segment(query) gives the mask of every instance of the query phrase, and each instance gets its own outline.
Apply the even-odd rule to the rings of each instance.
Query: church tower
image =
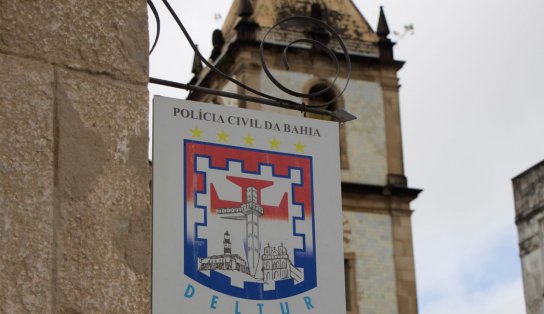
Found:
[[[392,41],[388,38],[389,30],[383,10],[379,12],[379,23],[374,31],[351,0],[234,0],[222,30],[216,30],[212,37],[214,47],[209,61],[225,73],[259,91],[279,97],[309,104],[326,104],[329,110],[341,108],[356,116],[356,120],[340,125],[340,142],[342,189],[342,208],[344,219],[344,240],[347,313],[386,313],[417,314],[417,303],[412,239],[410,202],[416,198],[420,190],[409,188],[404,172],[400,120],[398,72],[404,63],[394,59]],[[331,26],[345,42],[352,65],[351,79],[347,88],[340,98],[333,100],[346,83],[346,63],[338,42],[325,28],[316,24],[285,24],[272,28],[278,21],[291,16],[311,16]],[[194,61],[192,84],[242,94],[250,93],[201,66],[200,61]],[[301,115],[299,112],[249,102],[192,92],[188,99],[291,115]],[[284,93],[271,82],[260,60],[259,46],[264,36],[264,60],[271,75],[287,88],[303,93],[314,93],[332,85],[328,91],[312,99],[300,98]],[[330,57],[316,45],[300,42],[288,48],[288,70],[282,60],[284,50],[292,41],[302,37],[313,39],[331,48],[339,61],[339,73],[336,79],[336,68]],[[308,113],[307,118],[328,119]]]

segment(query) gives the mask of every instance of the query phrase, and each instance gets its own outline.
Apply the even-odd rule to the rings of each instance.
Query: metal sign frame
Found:
[[[153,256],[152,301],[153,313],[256,313],[342,313],[345,309],[339,154],[333,147],[338,147],[338,123],[207,104],[156,96],[154,100],[153,147]]]

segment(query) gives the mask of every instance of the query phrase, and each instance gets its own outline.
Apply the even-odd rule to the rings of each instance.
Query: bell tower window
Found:
[[[310,98],[306,101],[308,105],[322,108],[331,111],[343,108],[343,103],[341,98],[336,99],[334,102],[330,102],[337,96],[337,89],[333,86],[325,92],[315,97]],[[341,169],[349,169],[349,160],[347,148],[346,130],[344,124],[340,124],[339,129],[340,158]],[[325,89],[329,86],[327,82],[320,82],[311,86],[308,91],[308,94],[316,93]],[[310,113],[307,117],[324,120],[332,120],[332,118],[328,116],[324,116]]]

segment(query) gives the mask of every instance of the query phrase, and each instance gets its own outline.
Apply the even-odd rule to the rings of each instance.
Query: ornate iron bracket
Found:
[[[197,56],[207,67],[217,75],[256,95],[252,96],[227,92],[194,85],[181,83],[150,77],[149,82],[156,84],[230,98],[246,100],[252,102],[278,107],[296,110],[306,113],[307,112],[329,116],[340,122],[347,122],[357,118],[343,109],[327,110],[327,106],[335,102],[345,91],[348,85],[351,72],[351,64],[348,51],[343,41],[335,30],[325,23],[315,18],[303,16],[295,16],[282,19],[268,30],[261,40],[260,49],[261,64],[265,73],[274,85],[288,94],[293,96],[310,99],[321,95],[331,90],[339,76],[340,66],[336,53],[319,41],[312,39],[298,39],[288,44],[284,49],[282,59],[284,66],[288,71],[289,67],[287,56],[288,50],[295,45],[307,43],[326,53],[334,63],[336,72],[334,80],[326,87],[314,93],[303,93],[294,91],[286,87],[276,80],[267,66],[264,56],[264,45],[267,37],[273,29],[284,23],[292,21],[302,22],[316,25],[321,28],[327,30],[338,42],[344,54],[347,73],[346,83],[341,91],[335,97],[320,105],[310,105],[303,102],[299,103],[293,101],[280,98],[258,91],[220,71],[201,54],[180,19],[167,0],[161,0],[168,10]],[[157,23],[157,32],[150,53],[154,50],[160,35],[160,17],[152,0],[146,0]]]

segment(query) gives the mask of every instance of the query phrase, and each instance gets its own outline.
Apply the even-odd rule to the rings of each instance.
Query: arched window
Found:
[[[330,101],[336,97],[336,89],[333,87],[329,89],[324,93],[319,95],[308,99],[308,104],[312,106],[319,106],[324,104]],[[325,82],[320,82],[310,87],[308,94],[316,93],[323,90],[327,88],[328,84]],[[322,109],[325,109],[333,111],[333,110],[337,109],[337,101],[336,101],[326,106],[328,107]],[[330,117],[323,117],[323,119],[331,120]]]
[[[337,109],[343,109],[343,102],[341,97],[337,99],[333,102],[325,106],[328,103],[336,97],[338,90],[333,86],[322,94],[307,100],[307,104],[311,106],[318,106],[323,105],[322,109],[326,109],[330,111],[333,111]],[[349,161],[347,148],[346,131],[345,126],[342,122],[339,127],[340,160],[341,164],[341,169],[349,169]],[[307,94],[313,94],[326,89],[329,84],[328,82],[320,81],[310,86]],[[308,114],[308,117],[325,120],[332,120],[331,117],[314,114]]]

